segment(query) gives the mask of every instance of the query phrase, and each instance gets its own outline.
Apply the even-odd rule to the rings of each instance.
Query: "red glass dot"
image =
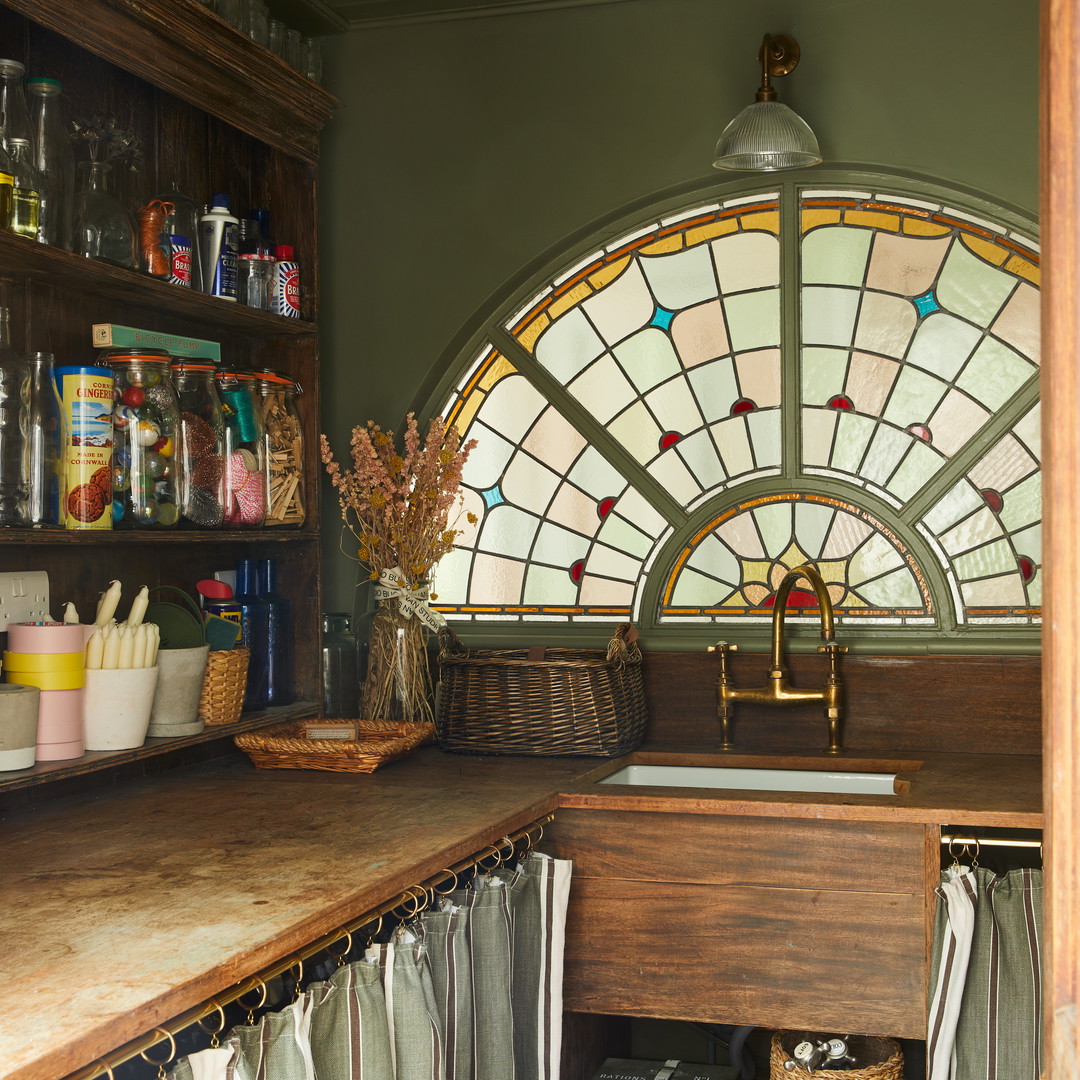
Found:
[[[659,444],[661,450],[665,450],[676,444],[682,437],[681,433],[674,431],[668,431],[663,434],[660,439]]]
[[[1025,583],[1029,582],[1034,578],[1037,568],[1036,563],[1030,557],[1024,556],[1018,556],[1018,565],[1022,578]]]
[[[787,608],[794,608],[798,609],[818,607],[818,599],[814,592],[793,587],[788,594]],[[776,595],[773,593],[765,599],[762,606],[770,609],[775,606]]]
[[[572,564],[569,570],[569,574],[572,580],[575,584],[580,584],[584,573],[585,561],[581,559]]]
[[[757,408],[756,403],[750,399],[746,398],[740,398],[731,405],[730,414],[734,416],[753,411]]]
[[[613,509],[617,500],[613,497],[608,497],[601,500],[597,506],[597,514],[600,519],[605,519]]]
[[[988,506],[998,514],[1003,509],[1003,497],[999,492],[993,489],[982,489],[981,495]]]
[[[850,398],[844,395],[836,395],[829,400],[828,405],[831,408],[841,410],[849,411],[854,409],[854,405]]]
[[[915,437],[929,444],[932,442],[932,434],[930,430],[927,426],[919,424],[913,424],[908,426],[907,431]]]

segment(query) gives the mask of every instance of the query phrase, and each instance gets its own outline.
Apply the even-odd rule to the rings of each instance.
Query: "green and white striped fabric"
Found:
[[[378,966],[366,961],[341,966],[327,981],[309,985],[307,992],[314,1004],[310,1029],[311,1047],[317,1080],[394,1080],[385,998]]]
[[[954,867],[944,870],[939,888],[931,966],[928,1044],[928,1080],[1039,1080],[1042,1064],[1042,870],[1018,869],[999,876],[983,868]]]

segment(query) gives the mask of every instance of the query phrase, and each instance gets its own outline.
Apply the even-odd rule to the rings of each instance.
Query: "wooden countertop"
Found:
[[[595,788],[590,780],[617,767],[615,760],[469,757],[428,748],[370,775],[255,769],[245,759],[233,758],[167,773],[5,815],[0,843],[0,973],[0,1060],[6,1080],[56,1080],[349,922],[415,884],[561,805],[631,810],[875,820],[1041,828],[1040,759],[984,755],[925,755],[893,759],[845,754],[845,765],[909,764],[907,793],[890,796],[684,792],[674,796],[655,789]],[[754,759],[725,757],[724,764],[761,763]]]

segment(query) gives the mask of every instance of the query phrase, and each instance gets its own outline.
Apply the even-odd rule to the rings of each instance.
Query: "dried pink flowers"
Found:
[[[439,559],[451,550],[459,531],[453,527],[451,515],[461,511],[462,497],[460,489],[463,466],[476,441],[461,442],[461,433],[441,417],[431,418],[426,436],[422,438],[414,413],[408,414],[400,448],[393,431],[384,430],[372,420],[353,429],[350,444],[353,468],[344,470],[334,458],[325,434],[320,436],[321,458],[338,496],[343,521],[358,542],[357,559],[369,568],[371,579],[378,579],[384,570],[399,569],[410,584],[426,582]]]

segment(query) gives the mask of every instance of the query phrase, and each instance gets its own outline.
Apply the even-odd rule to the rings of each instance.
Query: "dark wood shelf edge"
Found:
[[[319,531],[313,528],[293,529],[274,527],[245,530],[230,530],[212,531],[180,529],[82,530],[46,529],[25,529],[0,527],[0,546],[24,544],[61,546],[74,545],[97,546],[119,544],[171,543],[193,544],[249,544],[269,542],[314,542],[320,539]]]
[[[206,743],[229,738],[240,733],[259,729],[288,721],[319,716],[320,708],[315,702],[299,702],[291,705],[245,715],[234,724],[206,726],[202,732],[193,735],[164,738],[148,738],[141,747],[127,750],[88,752],[78,759],[38,762],[30,769],[0,775],[0,794],[101,771],[139,761],[164,756],[171,752]]]

